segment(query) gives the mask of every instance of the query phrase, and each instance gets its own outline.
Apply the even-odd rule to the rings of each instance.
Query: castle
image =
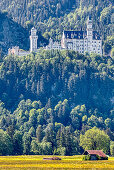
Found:
[[[102,55],[102,40],[99,35],[95,30],[94,32],[92,26],[92,22],[88,17],[87,24],[87,31],[63,31],[62,40],[61,39],[61,44],[56,42],[53,42],[51,38],[49,44],[46,48],[47,49],[65,49],[77,51],[80,53],[84,54],[85,52],[92,53],[90,52],[96,53]]]
[[[92,52],[95,53],[102,55],[102,39],[101,39],[99,34],[95,31],[93,31],[92,24],[92,20],[89,19],[91,18],[88,18],[87,23],[87,30],[85,31],[63,31],[63,33],[62,37],[61,42],[56,42],[58,41],[53,42],[53,41],[50,37],[49,44],[44,49],[50,50],[52,49],[56,49],[60,50],[64,49],[73,50],[78,52],[82,54],[87,53],[85,52],[92,53]],[[37,30],[33,27],[31,30],[30,41],[30,51],[23,51],[18,48],[20,47],[13,47],[13,48],[8,50],[8,54],[20,55],[21,56],[30,54],[32,52],[37,52],[37,42],[38,38],[37,34]]]

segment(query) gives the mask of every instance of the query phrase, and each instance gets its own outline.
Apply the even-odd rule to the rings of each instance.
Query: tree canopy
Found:
[[[86,131],[84,135],[80,135],[80,144],[83,148],[85,150],[102,150],[106,153],[109,154],[110,139],[108,135],[106,134],[105,133],[105,132],[95,127],[91,129]]]

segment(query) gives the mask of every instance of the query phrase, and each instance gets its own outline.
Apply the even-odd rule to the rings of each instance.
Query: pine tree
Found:
[[[36,130],[36,134],[37,140],[39,143],[42,141],[43,137],[43,132],[42,127],[43,126],[39,125]]]

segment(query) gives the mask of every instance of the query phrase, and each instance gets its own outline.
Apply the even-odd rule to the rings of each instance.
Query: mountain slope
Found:
[[[5,104],[6,102],[9,108],[14,107],[14,104],[18,103],[21,95],[26,99],[36,100],[40,100],[44,105],[49,102],[48,100],[52,101],[53,106],[55,101],[56,103],[60,100],[68,99],[72,105],[84,104],[88,105],[88,107],[92,108],[97,108],[103,112],[107,111],[112,108],[113,100],[113,61],[111,57],[101,57],[98,55],[93,54],[90,56],[84,56],[75,52],[69,51],[46,51],[41,49],[36,55],[32,54],[26,57],[13,57],[9,56],[5,58],[0,68],[0,80],[2,81],[0,86],[1,92],[0,97],[1,95],[1,99]],[[9,101],[4,99],[7,99],[3,96],[9,96]],[[105,93],[103,92],[105,88]]]
[[[0,3],[1,10],[7,10],[9,14],[11,14],[16,21],[22,23],[23,25],[26,21],[30,20],[32,21],[37,20],[37,22],[39,21],[43,21],[49,18],[50,16],[55,17],[60,17],[60,16],[65,14],[65,12],[71,10],[73,6],[74,5],[79,4],[74,0],[71,1],[67,0],[33,0],[19,0],[21,1],[15,0],[1,0]]]
[[[27,49],[29,49],[29,38],[28,40],[29,35],[28,31],[20,25],[12,20],[5,14],[0,13],[0,49],[2,49],[3,53],[7,54],[8,48],[12,48],[10,47],[17,45],[15,46],[20,46],[20,48],[22,48],[26,50]]]
[[[71,11],[80,7],[83,8],[92,6],[94,8],[99,8],[101,12],[105,7],[106,7],[114,3],[113,2],[112,0],[74,0],[70,1],[72,0],[19,0],[21,1],[15,0],[0,0],[0,9],[3,10],[7,10],[9,14],[13,17],[14,20],[22,24],[22,25],[25,24],[26,21],[37,22],[43,21],[49,19],[50,15],[52,17],[60,17],[71,12]]]

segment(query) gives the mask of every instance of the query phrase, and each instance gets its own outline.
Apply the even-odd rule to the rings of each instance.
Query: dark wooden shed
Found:
[[[105,153],[101,150],[86,150],[83,155],[90,155],[90,160],[100,160],[98,159],[103,160],[109,159],[108,158]]]
[[[61,160],[61,158],[57,157],[50,157],[46,158],[43,158],[43,160]]]

